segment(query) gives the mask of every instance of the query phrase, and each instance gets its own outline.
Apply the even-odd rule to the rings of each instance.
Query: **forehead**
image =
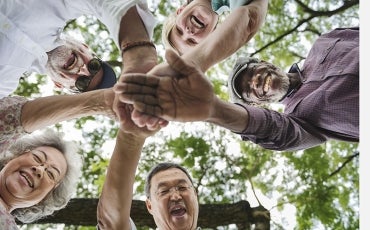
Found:
[[[172,168],[170,169],[169,169],[162,171],[159,172],[152,177],[152,182],[151,180],[152,187],[156,187],[160,184],[172,184],[177,183],[183,181],[188,183],[191,184],[191,182],[185,173],[181,170],[177,168]]]

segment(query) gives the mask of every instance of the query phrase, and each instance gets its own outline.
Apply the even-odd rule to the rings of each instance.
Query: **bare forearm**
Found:
[[[263,24],[267,11],[268,0],[256,0],[246,6],[240,7],[231,12],[223,22],[205,39],[193,49],[183,55],[184,59],[191,60],[200,66],[203,72],[215,64],[223,60],[231,55],[248,42],[257,32]]]
[[[130,72],[140,72],[145,73],[151,69],[157,62],[157,56],[155,48],[151,46],[136,46],[122,53],[123,65],[123,72],[127,73]],[[134,42],[143,41],[150,41],[150,38],[142,21],[139,15],[135,6],[130,8],[121,21],[120,30],[119,41],[121,46],[127,44]]]
[[[133,187],[135,176],[135,174],[143,144],[145,139],[125,133],[120,131],[117,137],[115,149],[111,158],[101,197],[100,197],[97,211],[97,215],[100,229],[130,229],[129,221],[131,205],[133,193]]]
[[[213,110],[210,117],[206,121],[217,125],[238,133],[242,132],[247,128],[249,119],[249,114],[245,109],[238,105],[228,102],[222,100],[217,98],[214,104]]]
[[[25,104],[22,109],[21,119],[22,125],[27,132],[32,132],[60,122],[80,117],[100,114],[109,116],[113,118],[114,116],[111,106],[114,95],[113,91],[109,88],[104,90],[97,90],[79,94],[71,95],[59,95],[37,98]]]

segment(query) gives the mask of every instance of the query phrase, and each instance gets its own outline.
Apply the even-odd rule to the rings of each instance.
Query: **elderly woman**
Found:
[[[19,97],[10,97],[1,99],[0,122],[0,223],[0,229],[18,229],[14,219],[17,219],[24,223],[30,223],[40,218],[51,214],[55,211],[65,207],[72,195],[79,177],[82,160],[77,153],[77,147],[71,142],[65,142],[60,135],[50,130],[47,130],[40,133],[30,134],[26,134],[20,122],[21,106],[18,104],[24,104],[26,100]]]

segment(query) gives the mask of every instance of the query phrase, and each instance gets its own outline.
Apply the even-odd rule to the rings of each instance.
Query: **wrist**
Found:
[[[142,46],[135,46],[122,52],[123,68],[122,66],[123,71],[121,72],[126,73],[134,73],[132,72],[141,73],[145,73],[147,72],[154,67],[157,63],[157,55],[156,50],[153,46],[149,45],[144,45]]]
[[[138,41],[123,43],[121,45],[121,50],[122,54],[123,54],[129,50],[132,49],[144,46],[154,47],[152,48],[156,49],[155,45],[152,41],[148,41],[144,40],[142,41]]]

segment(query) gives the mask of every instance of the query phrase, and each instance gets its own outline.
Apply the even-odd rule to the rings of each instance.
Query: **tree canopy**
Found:
[[[279,152],[266,150],[250,142],[243,142],[239,136],[225,129],[206,123],[199,122],[187,123],[173,122],[148,140],[144,148],[137,172],[134,199],[144,200],[144,183],[146,174],[155,163],[166,161],[174,161],[188,168],[194,180],[201,204],[219,204],[236,203],[243,200],[249,201],[252,206],[263,206],[271,212],[271,229],[359,229],[359,152],[357,143],[351,143],[332,141],[304,151],[290,152]],[[211,68],[207,73],[213,84],[217,95],[227,101],[227,79],[237,56],[251,56],[266,60],[288,70],[291,64],[304,60],[312,44],[319,35],[338,27],[350,27],[359,26],[359,0],[340,0],[335,2],[327,0],[274,0],[269,2],[269,8],[265,24],[253,39],[232,56]],[[77,140],[81,145],[80,154],[84,157],[83,175],[76,191],[76,198],[98,198],[101,191],[117,131],[118,123],[103,116],[91,116],[60,123],[53,127],[66,133],[66,139]],[[121,59],[119,50],[109,38],[104,25],[91,16],[85,16],[69,22],[65,28],[65,32],[82,39],[104,60],[108,61],[120,73]],[[43,91],[47,87],[53,87],[49,79],[44,75],[32,74],[25,75],[15,94],[31,98],[53,94],[64,94],[59,91]],[[154,36],[160,62],[163,61],[164,51],[160,36],[163,19],[180,5],[178,1],[152,0],[150,7],[158,21]],[[95,226],[66,225],[64,229],[95,229]],[[53,228],[58,229],[56,225],[41,224],[37,228]],[[236,229],[236,225],[218,226],[218,229]],[[23,225],[22,229],[32,228],[33,225]],[[139,229],[148,229],[148,226],[138,226]]]

